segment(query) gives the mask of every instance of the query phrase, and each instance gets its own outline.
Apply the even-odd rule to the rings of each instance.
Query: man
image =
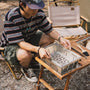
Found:
[[[25,70],[30,71],[27,69],[31,61],[33,56],[32,57],[32,52],[37,53],[38,53],[41,59],[44,58],[50,58],[50,55],[43,47],[48,45],[53,42],[55,41],[53,40],[58,40],[61,44],[67,48],[71,48],[70,42],[62,37],[54,30],[53,30],[51,25],[46,18],[45,14],[44,13],[41,9],[45,6],[43,1],[39,0],[20,0],[19,5],[20,6],[9,11],[6,15],[5,20],[4,29],[1,40],[1,46],[5,47],[4,56],[5,54],[5,59],[11,63],[12,62],[14,64],[18,61],[23,68],[23,72],[27,71]],[[34,82],[38,81],[37,80],[35,76],[29,78],[29,75],[28,77],[29,81]],[[41,32],[40,32],[36,31],[38,30],[43,31]],[[41,33],[43,32],[44,32],[45,33]]]

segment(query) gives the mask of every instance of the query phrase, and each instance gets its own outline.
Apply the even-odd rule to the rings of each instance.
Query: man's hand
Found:
[[[71,45],[69,40],[62,38],[64,37],[59,37],[62,36],[55,30],[53,30],[49,33],[47,34],[55,40],[59,41],[65,48],[70,49],[71,49]]]
[[[69,40],[65,39],[62,37],[60,37],[60,41],[61,45],[62,45],[66,48],[70,50],[71,50],[71,44]]]
[[[45,58],[50,59],[51,57],[49,53],[48,53],[46,49],[42,48],[39,49],[39,54],[41,59]]]

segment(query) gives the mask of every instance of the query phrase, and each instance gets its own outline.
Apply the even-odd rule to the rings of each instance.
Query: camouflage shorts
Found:
[[[17,60],[16,53],[19,48],[20,47],[16,44],[14,45],[10,45],[5,47],[4,53],[4,57],[6,61],[8,61],[10,65],[19,65],[19,61]]]
[[[10,45],[6,46],[4,52],[4,56],[5,60],[9,62],[10,65],[18,65],[19,63],[18,59],[17,61],[16,53],[17,51],[20,47],[16,44],[12,45]],[[30,41],[29,43],[30,43],[37,46],[39,45],[39,42],[41,38],[42,34],[42,32],[37,32],[35,36],[34,34],[33,37]]]

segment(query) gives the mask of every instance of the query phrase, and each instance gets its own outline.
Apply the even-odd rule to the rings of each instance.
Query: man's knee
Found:
[[[16,54],[17,58],[19,62],[23,67],[28,68],[29,65],[32,59],[32,54],[31,53],[27,51],[22,49],[18,49],[17,53]]]
[[[54,39],[53,39],[49,36],[45,34],[42,35],[39,45],[40,43],[40,46],[46,46],[54,42]]]
[[[27,51],[22,49],[18,49],[17,53],[16,54],[18,60],[20,61],[25,59],[29,59],[32,58],[32,54],[31,53]]]

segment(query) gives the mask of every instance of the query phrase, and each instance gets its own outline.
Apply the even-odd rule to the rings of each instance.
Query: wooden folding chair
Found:
[[[88,20],[82,16],[81,15],[81,20],[80,17],[80,9],[79,2],[76,0],[54,0],[52,1],[48,0],[48,15],[50,20],[51,20],[53,28],[60,33],[61,36],[63,36],[68,39],[72,39],[75,38],[73,39],[77,38],[76,39],[82,36],[84,36],[88,34],[87,32],[88,32],[87,28],[87,24]],[[84,21],[85,23],[85,30],[82,28],[83,24]],[[71,3],[69,6],[68,3]]]
[[[14,65],[10,65],[10,64],[7,60],[3,59],[7,65],[15,78],[16,79],[18,80],[21,79],[22,75],[22,73],[19,68],[21,67],[17,66],[19,70],[20,71],[15,70],[15,66]],[[3,29],[4,26],[2,18],[0,18],[0,36],[1,38],[1,34],[4,28]],[[0,47],[0,51],[2,56],[1,57],[3,56],[3,58],[4,58],[4,49],[3,47]]]
[[[78,39],[80,40],[84,38],[82,37],[88,38],[86,37],[90,37],[90,35],[88,35],[87,24],[87,22],[88,20],[82,17],[81,18],[83,20],[85,20],[81,22],[81,25],[80,23],[81,19],[80,21],[80,17],[79,11],[80,12],[79,8],[79,4],[77,0],[48,0],[48,13],[49,19],[52,24],[53,28],[60,33],[61,36],[65,36],[63,37],[71,40],[72,48],[75,48],[72,51],[78,54],[78,53],[74,51],[75,50],[76,50],[81,53],[81,52],[77,47],[78,42],[77,44]],[[66,83],[64,89],[64,90],[68,90],[69,82],[70,79],[73,73],[77,71],[82,69],[87,66],[90,65],[90,56],[86,57],[80,55],[82,60],[77,62],[81,65],[79,67],[74,69],[69,72],[62,75],[54,69],[50,65],[49,66],[50,62],[49,60],[49,64],[48,64],[38,57],[35,57],[35,60],[39,63],[41,64],[41,68],[38,81],[36,90],[39,90],[40,86],[39,84],[41,83],[50,90],[56,90],[51,86],[44,80],[42,76],[44,69],[45,68],[55,75],[57,77],[62,80],[63,78],[67,78]],[[86,31],[81,27],[83,24],[83,22],[85,22],[85,27]],[[84,47],[83,48],[87,50],[90,55],[90,50],[89,50]]]

